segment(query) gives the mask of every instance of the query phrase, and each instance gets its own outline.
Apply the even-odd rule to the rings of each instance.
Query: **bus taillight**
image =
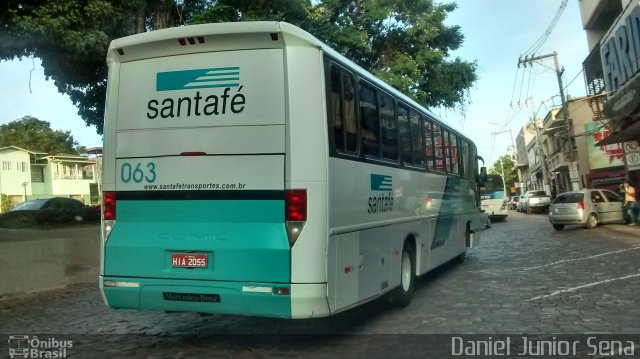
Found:
[[[305,221],[307,216],[306,210],[307,204],[307,197],[306,190],[287,190],[285,196],[286,215],[285,218],[286,221]]]
[[[115,192],[103,192],[103,220],[116,220],[116,199]]]
[[[300,235],[307,218],[307,194],[306,190],[295,189],[285,191],[285,221],[289,243],[292,247]]]

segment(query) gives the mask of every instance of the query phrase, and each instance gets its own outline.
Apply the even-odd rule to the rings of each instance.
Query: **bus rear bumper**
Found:
[[[234,282],[164,279],[111,277],[100,276],[100,287],[106,303],[110,308],[121,309],[150,310],[242,315],[284,318],[304,318],[329,315],[326,294],[326,284],[300,284],[278,283]]]

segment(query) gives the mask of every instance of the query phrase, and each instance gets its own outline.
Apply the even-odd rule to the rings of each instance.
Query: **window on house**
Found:
[[[41,183],[45,182],[44,177],[44,168],[40,166],[31,166],[31,181],[34,182]]]
[[[5,171],[10,171],[11,169],[11,162],[9,161],[2,161],[2,169]]]
[[[23,161],[18,161],[17,164],[17,170],[23,172],[27,172],[27,163]]]

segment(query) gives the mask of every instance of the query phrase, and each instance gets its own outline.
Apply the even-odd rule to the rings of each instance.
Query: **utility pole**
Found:
[[[539,155],[541,159],[541,164],[543,176],[542,181],[543,188],[547,193],[551,194],[549,183],[549,172],[547,166],[547,162],[546,155],[542,147],[542,142],[539,129],[538,122],[534,108],[533,99],[531,99],[532,120],[532,124],[534,128],[536,140],[536,151]]]
[[[537,56],[527,56],[519,58],[518,65],[523,64],[525,67],[527,64],[532,65],[533,61],[539,60],[551,57],[554,57],[554,62],[561,100],[561,107],[564,119],[567,134],[566,137],[565,147],[568,155],[570,174],[570,180],[572,183],[573,190],[577,190],[580,188],[579,177],[579,173],[577,170],[577,164],[573,161],[575,161],[571,127],[569,117],[569,111],[564,91],[564,87],[562,79],[562,76],[564,72],[564,68],[560,68],[557,56],[557,52],[551,52],[553,53]],[[571,178],[571,167],[576,165],[575,169],[578,174],[577,178]],[[535,136],[538,136],[537,131]]]
[[[497,134],[506,133],[508,132],[510,137],[510,149],[509,154],[511,159],[515,164],[517,161],[516,150],[515,145],[512,134],[511,129],[506,129],[508,130],[495,131],[490,134],[495,137]],[[506,194],[510,194],[510,190],[507,192],[506,183],[506,179],[504,169],[504,161],[502,157],[500,157],[501,172],[503,180],[503,184],[504,190]],[[488,124],[496,124],[490,122]]]

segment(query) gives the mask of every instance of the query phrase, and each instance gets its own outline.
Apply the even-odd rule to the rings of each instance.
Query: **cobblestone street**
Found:
[[[391,338],[402,338],[403,342],[428,340],[416,334],[640,334],[640,227],[621,225],[604,225],[592,230],[568,227],[563,231],[554,231],[545,215],[527,215],[511,211],[506,222],[498,222],[482,233],[481,247],[469,250],[465,263],[448,265],[420,279],[411,305],[404,309],[392,307],[380,300],[330,318],[291,321],[218,315],[204,317],[190,313],[168,313],[113,310],[105,308],[96,285],[76,285],[60,290],[0,302],[0,333],[6,336],[19,334],[69,336],[86,345],[75,348],[77,353],[101,353],[106,356],[125,354],[125,356],[186,357],[217,353],[273,356],[290,355],[334,356],[339,353],[360,356],[373,350],[380,355],[412,356],[409,348],[398,347]],[[294,334],[314,334],[314,336],[299,336]]]

